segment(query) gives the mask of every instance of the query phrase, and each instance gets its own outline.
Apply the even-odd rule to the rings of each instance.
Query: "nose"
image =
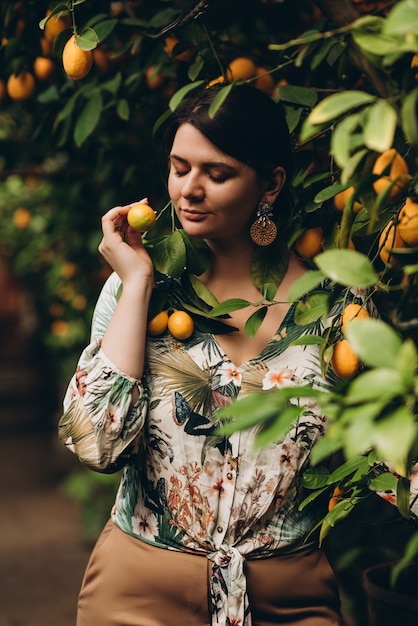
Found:
[[[183,182],[181,191],[183,197],[189,200],[192,199],[196,201],[202,200],[204,196],[204,189],[201,178],[199,172],[191,170],[183,179],[182,182]]]

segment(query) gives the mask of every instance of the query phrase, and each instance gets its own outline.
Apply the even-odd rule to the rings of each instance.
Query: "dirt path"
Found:
[[[57,440],[52,406],[56,407],[57,398],[51,398],[51,377],[46,371],[48,362],[38,350],[29,350],[16,331],[15,317],[2,320],[0,315],[0,626],[74,626],[77,594],[91,547],[83,542],[81,525],[77,507],[60,490],[63,478],[78,462]]]
[[[90,549],[81,539],[81,527],[77,508],[59,491],[60,464],[56,462],[60,454],[56,452],[52,433],[0,437],[0,443],[0,611],[0,626],[74,626],[76,597]]]

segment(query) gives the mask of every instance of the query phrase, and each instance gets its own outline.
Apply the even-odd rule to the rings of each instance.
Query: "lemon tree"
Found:
[[[371,470],[384,457],[400,470],[399,499],[401,514],[407,515],[408,472],[416,455],[418,249],[416,235],[418,172],[418,0],[297,0],[256,0],[248,4],[237,0],[145,0],[141,2],[4,0],[0,7],[0,181],[1,253],[35,299],[43,340],[61,356],[65,350],[77,352],[87,339],[91,307],[109,268],[99,266],[100,216],[111,206],[129,204],[146,195],[157,212],[157,224],[144,238],[157,270],[183,283],[186,301],[167,302],[165,293],[157,293],[151,304],[150,319],[171,307],[188,312],[196,328],[222,328],[222,316],[235,309],[254,306],[245,329],[250,337],[257,332],[284,272],[288,248],[298,249],[311,270],[291,289],[290,300],[298,300],[297,319],[303,325],[328,314],[329,304],[317,288],[325,278],[334,283],[336,296],[343,300],[351,284],[365,290],[378,306],[382,320],[357,319],[341,334],[338,320],[332,333],[310,339],[319,345],[325,373],[339,341],[348,342],[362,368],[355,377],[345,379],[332,396],[318,398],[331,417],[331,427],[313,456],[318,463],[335,452],[343,454],[347,465],[321,479],[319,467],[306,479],[314,498],[319,491],[343,486],[344,497],[329,512],[324,533],[363,499],[363,488],[379,490],[394,483],[389,475],[377,482]],[[291,184],[294,211],[281,231],[282,247],[274,248],[274,265],[261,252],[255,255],[251,273],[262,295],[260,302],[234,301],[218,303],[197,279],[208,263],[208,249],[177,228],[164,186],[158,148],[163,122],[188,95],[210,83],[231,81],[247,82],[283,104],[295,151],[296,168]],[[77,76],[68,68],[64,50],[72,40]],[[279,395],[270,406],[278,416],[289,399]],[[229,83],[220,93],[211,114],[228,94]],[[256,398],[260,409],[272,400]],[[359,430],[356,415],[364,418]]]

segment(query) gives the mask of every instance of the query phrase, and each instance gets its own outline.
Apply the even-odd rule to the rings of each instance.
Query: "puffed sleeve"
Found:
[[[128,460],[134,446],[142,431],[148,408],[148,391],[143,382],[127,375],[116,367],[101,350],[101,340],[116,306],[120,281],[116,274],[112,274],[106,283],[99,298],[94,312],[90,344],[84,349],[79,360],[76,371],[69,384],[64,400],[64,412],[59,422],[58,429],[59,437],[71,451],[75,453],[83,464],[96,471],[107,473],[118,471]],[[132,393],[134,389],[139,397],[132,404]]]

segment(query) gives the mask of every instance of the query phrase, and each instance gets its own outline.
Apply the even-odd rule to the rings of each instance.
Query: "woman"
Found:
[[[210,88],[178,113],[169,135],[169,162],[168,189],[179,223],[187,234],[204,240],[211,251],[211,262],[199,279],[219,301],[236,297],[255,303],[264,300],[253,278],[254,263],[277,270],[280,278],[274,306],[270,306],[258,331],[250,340],[243,329],[253,307],[234,311],[226,321],[234,329],[223,334],[196,331],[185,342],[176,341],[168,332],[158,337],[147,337],[147,315],[155,281],[152,263],[138,233],[127,227],[126,216],[130,206],[112,208],[103,218],[103,238],[99,250],[114,270],[99,299],[93,321],[92,342],[84,351],[65,399],[66,412],[60,423],[60,435],[85,464],[104,473],[126,466],[110,520],[98,541],[87,568],[79,599],[78,626],[206,626],[291,624],[305,626],[341,625],[337,585],[325,555],[314,543],[304,542],[315,513],[297,510],[301,495],[301,472],[308,461],[311,448],[323,432],[325,419],[310,405],[282,441],[254,451],[255,428],[222,439],[216,432],[218,408],[252,391],[309,382],[323,386],[316,347],[291,345],[293,338],[313,330],[313,326],[296,326],[293,307],[286,302],[290,285],[307,270],[293,253],[288,254],[283,232],[290,215],[286,195],[292,160],[290,139],[281,108],[255,88],[235,85],[214,118],[207,112],[218,90]],[[168,300],[177,304],[186,298],[180,282],[159,275],[156,282],[167,290]]]

